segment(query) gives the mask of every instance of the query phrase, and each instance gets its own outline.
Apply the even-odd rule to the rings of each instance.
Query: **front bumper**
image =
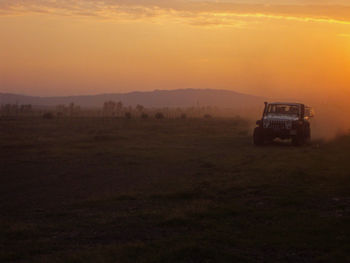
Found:
[[[297,135],[297,130],[295,129],[283,129],[269,128],[265,128],[264,131],[264,135],[267,137],[271,137],[275,138],[278,137],[283,139],[286,138],[290,138]]]

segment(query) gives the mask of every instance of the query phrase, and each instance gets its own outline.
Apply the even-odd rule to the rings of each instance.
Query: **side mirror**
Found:
[[[310,113],[310,117],[313,118],[315,115],[314,109],[311,109]]]

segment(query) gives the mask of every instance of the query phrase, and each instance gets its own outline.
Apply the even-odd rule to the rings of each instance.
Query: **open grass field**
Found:
[[[170,120],[65,119],[47,120],[30,118],[17,120],[0,120],[0,262],[350,262],[350,136],[344,136],[329,142],[315,142],[311,145],[299,148],[280,143],[258,148],[251,144],[251,124],[240,119]]]

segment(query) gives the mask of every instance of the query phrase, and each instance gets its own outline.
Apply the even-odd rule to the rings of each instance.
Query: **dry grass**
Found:
[[[350,150],[350,137],[344,136],[328,143],[316,142],[310,146],[298,148],[281,143],[259,148],[252,146],[249,123],[239,119],[165,120],[67,119],[46,120],[40,119],[0,120],[0,212],[0,236],[1,244],[0,261],[5,262],[249,262],[326,262],[333,261],[344,262],[350,259],[348,253],[350,246],[350,173],[348,167],[348,158]]]

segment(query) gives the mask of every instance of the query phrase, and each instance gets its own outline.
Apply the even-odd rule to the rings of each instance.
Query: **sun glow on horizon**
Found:
[[[0,44],[0,92],[8,92],[38,95],[60,95],[89,94],[143,90],[186,88],[201,88],[230,89],[245,93],[275,97],[289,97],[326,99],[330,97],[346,102],[350,97],[350,6],[334,5],[319,5],[281,4],[276,0],[276,4],[264,5],[260,4],[221,3],[196,1],[134,1],[130,4],[124,1],[105,2],[96,0],[78,1],[41,1],[31,0],[27,2],[13,0],[0,2],[0,32],[2,40]]]

